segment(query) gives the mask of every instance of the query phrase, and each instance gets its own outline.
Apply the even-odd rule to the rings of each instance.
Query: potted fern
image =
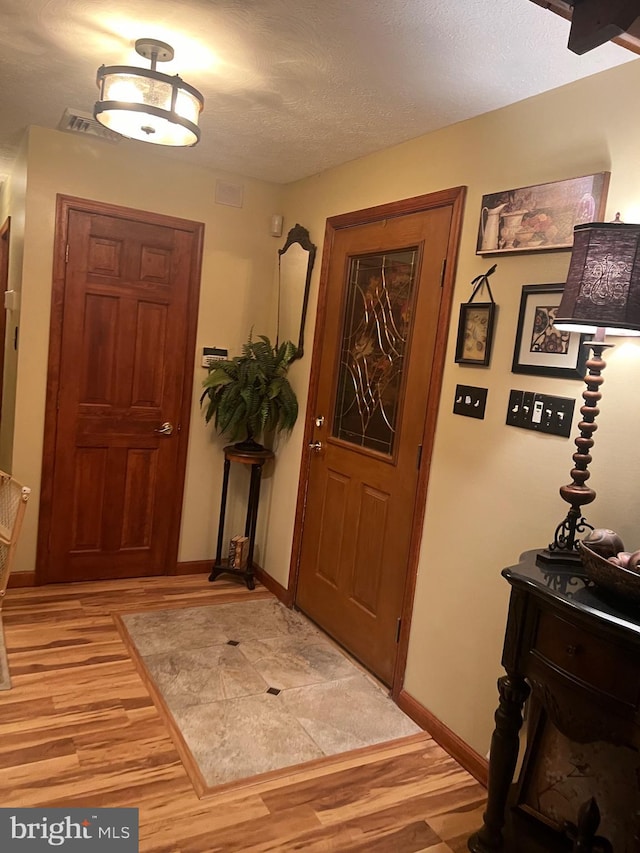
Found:
[[[296,346],[289,341],[274,346],[268,337],[260,335],[255,341],[250,334],[248,341],[242,346],[242,354],[232,359],[215,362],[203,384],[204,390],[200,399],[201,408],[205,403],[204,414],[207,424],[213,419],[216,430],[234,442],[238,448],[247,451],[265,449],[256,439],[263,439],[264,435],[272,432],[291,431],[297,419],[298,409],[297,399],[287,377],[288,368],[298,353]]]

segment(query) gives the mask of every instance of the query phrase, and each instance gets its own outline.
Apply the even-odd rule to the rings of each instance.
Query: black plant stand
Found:
[[[255,586],[253,563],[257,516],[259,501],[262,468],[265,463],[274,457],[274,453],[268,449],[252,450],[247,450],[235,445],[229,445],[224,448],[225,459],[216,554],[215,562],[209,577],[209,582],[213,581],[221,574],[228,573],[244,579],[248,589],[253,590]],[[249,493],[244,535],[249,539],[247,565],[243,568],[234,568],[227,565],[222,559],[222,551],[224,536],[224,527],[230,468],[232,462],[251,466]]]

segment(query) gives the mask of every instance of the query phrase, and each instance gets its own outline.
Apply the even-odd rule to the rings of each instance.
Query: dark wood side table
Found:
[[[274,453],[266,449],[255,451],[244,450],[234,445],[229,445],[224,448],[225,459],[215,562],[209,577],[209,582],[214,581],[220,574],[227,573],[241,577],[245,580],[247,587],[251,590],[255,589],[253,559],[262,470],[264,463],[274,458]],[[249,541],[247,562],[245,568],[232,568],[222,561],[222,552],[224,536],[224,528],[230,469],[232,462],[250,466],[250,484],[244,534]]]
[[[530,721],[520,780],[524,779],[536,762],[539,727],[550,721],[562,735],[579,744],[601,741],[638,750],[640,746],[640,606],[610,597],[578,574],[581,568],[560,570],[536,561],[537,551],[524,552],[520,564],[501,572],[512,587],[502,660],[506,675],[498,680],[499,704],[495,716],[496,725],[491,744],[487,805],[482,828],[468,839],[468,849],[474,853],[530,853],[560,853],[574,849],[566,832],[537,815],[523,803],[521,784],[512,784],[520,747],[519,738],[524,703],[531,692]],[[628,813],[629,850],[640,851],[640,824],[636,807]]]

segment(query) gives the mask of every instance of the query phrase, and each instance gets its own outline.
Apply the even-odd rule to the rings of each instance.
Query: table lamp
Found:
[[[592,502],[597,494],[586,483],[590,476],[588,465],[592,461],[591,450],[594,444],[593,434],[597,428],[595,419],[599,413],[598,404],[602,396],[600,389],[604,380],[601,374],[606,365],[601,353],[613,344],[605,342],[605,336],[640,336],[640,225],[617,222],[609,223],[587,223],[574,227],[574,241],[567,280],[553,326],[562,331],[592,333],[593,337],[582,344],[592,352],[586,363],[585,389],[582,395],[584,402],[580,409],[582,418],[578,426],[580,433],[575,442],[577,450],[572,456],[575,466],[571,471],[572,482],[560,488],[560,495],[570,506],[568,513],[556,528],[553,541],[539,557],[550,562],[573,564],[579,562],[576,535],[592,529],[583,516],[581,507]]]

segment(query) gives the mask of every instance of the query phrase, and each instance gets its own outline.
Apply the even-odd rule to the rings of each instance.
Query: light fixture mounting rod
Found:
[[[135,41],[135,49],[138,54],[150,61],[152,70],[155,70],[157,62],[164,62],[171,61],[174,57],[174,50],[171,45],[156,39],[146,38],[142,38]]]

